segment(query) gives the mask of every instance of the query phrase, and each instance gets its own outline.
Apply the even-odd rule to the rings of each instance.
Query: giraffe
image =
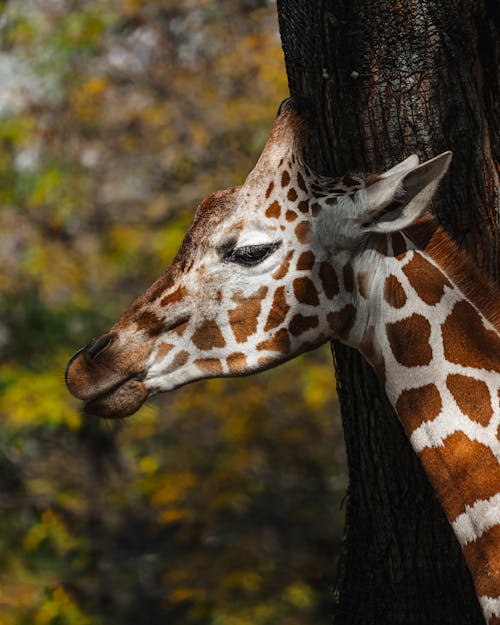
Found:
[[[135,412],[148,397],[203,378],[245,375],[267,369],[336,337],[360,351],[378,374],[461,544],[487,624],[500,625],[500,293],[456,246],[429,212],[430,201],[452,158],[449,151],[421,164],[415,154],[380,175],[349,174],[339,178],[320,177],[305,165],[302,154],[311,126],[311,113],[305,101],[291,98],[282,103],[266,145],[256,165],[243,184],[214,193],[201,203],[173,264],[130,307],[107,333],[92,341],[69,360],[65,380],[72,395],[85,401],[85,411],[106,418],[125,417]]]

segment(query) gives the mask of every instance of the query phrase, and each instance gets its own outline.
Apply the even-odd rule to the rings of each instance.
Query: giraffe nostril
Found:
[[[85,349],[88,356],[92,359],[94,359],[104,352],[112,343],[115,337],[115,334],[106,334],[91,341]]]

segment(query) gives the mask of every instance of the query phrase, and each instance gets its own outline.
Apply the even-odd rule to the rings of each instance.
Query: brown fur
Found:
[[[411,260],[403,267],[403,271],[419,297],[428,305],[434,305],[440,302],[445,291],[445,287],[451,287],[450,283],[442,272],[432,264],[425,259],[420,253],[416,252]]]
[[[356,308],[350,304],[345,306],[339,312],[332,312],[327,315],[327,320],[332,331],[335,337],[346,340],[354,324],[356,317]]]
[[[282,328],[277,332],[269,339],[265,341],[260,342],[257,346],[257,350],[262,350],[275,351],[280,352],[285,354],[289,352],[290,348],[290,341],[287,329]]]
[[[261,302],[267,293],[268,289],[266,286],[263,286],[249,297],[234,295],[231,299],[238,304],[235,308],[228,311],[228,317],[234,335],[238,343],[244,343],[251,335],[255,333],[257,329],[259,316],[261,311]]]
[[[273,298],[273,302],[264,328],[264,332],[270,330],[280,325],[284,322],[287,313],[290,308],[286,300],[285,290],[285,286],[280,286],[275,292]]]
[[[453,363],[500,372],[500,336],[494,331],[486,329],[479,314],[473,306],[466,301],[458,301],[442,326],[442,332],[444,352],[446,359]]]
[[[496,329],[500,334],[500,289],[486,276],[477,267],[469,255],[459,249],[455,242],[444,231],[432,217],[427,217],[404,232],[409,238],[432,258],[448,277],[481,312],[484,316]]]
[[[281,264],[275,271],[272,275],[273,278],[277,280],[282,279],[288,272],[290,261],[294,253],[294,250],[290,250]]]
[[[223,371],[222,365],[220,360],[216,358],[209,358],[205,359],[198,359],[194,360],[194,364],[198,366],[203,373],[211,376],[222,375]]]
[[[319,269],[319,275],[322,286],[325,293],[328,299],[332,299],[334,295],[339,294],[339,285],[337,276],[335,270],[331,264],[327,262],[322,262]]]
[[[420,454],[421,461],[451,521],[465,511],[465,505],[472,506],[476,500],[489,498],[497,493],[500,486],[500,465],[491,450],[480,442],[471,440],[462,432],[454,432],[443,441],[443,446],[437,447],[426,447]]]
[[[224,347],[226,343],[217,323],[215,320],[205,319],[196,329],[191,340],[200,350],[210,350],[216,347]]]
[[[246,369],[247,363],[246,356],[240,352],[236,352],[229,355],[226,360],[229,370],[233,373],[240,373]]]
[[[294,336],[298,336],[306,331],[319,325],[319,321],[317,316],[304,316],[300,313],[293,316],[289,325],[290,333]]]
[[[276,200],[274,200],[268,208],[267,208],[265,213],[266,217],[273,218],[279,218],[281,213],[281,208],[280,203]]]
[[[384,285],[384,298],[387,303],[394,308],[400,308],[404,306],[407,300],[407,297],[403,287],[395,275],[389,275],[386,279]]]
[[[442,408],[442,403],[440,393],[434,384],[430,384],[424,386],[403,391],[397,400],[395,408],[406,430],[409,435],[424,422],[432,420],[439,415]]]
[[[317,292],[315,286],[313,282],[310,278],[306,277],[302,277],[300,278],[296,278],[293,282],[293,288],[295,296],[300,303],[316,306],[319,304],[319,300]]]
[[[283,172],[281,178],[281,186],[284,187],[285,187],[289,184],[290,180],[290,175],[288,171],[286,170],[284,171]]]
[[[299,270],[307,270],[311,269],[314,265],[315,258],[313,252],[309,251],[302,252],[297,262],[296,269]]]
[[[485,382],[471,377],[458,374],[448,375],[446,381],[447,387],[454,398],[460,410],[470,418],[484,426],[487,426],[493,414],[489,391]]]
[[[297,238],[300,243],[305,243],[309,240],[310,232],[310,226],[309,222],[305,221],[301,221],[295,228],[295,234]]]
[[[412,367],[429,364],[432,359],[432,349],[429,343],[431,328],[429,321],[420,314],[414,314],[404,319],[386,325],[386,333],[394,356],[398,362],[407,367]]]

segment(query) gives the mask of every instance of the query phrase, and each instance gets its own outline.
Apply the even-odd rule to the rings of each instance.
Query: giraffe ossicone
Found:
[[[335,337],[361,351],[380,377],[463,548],[487,623],[500,624],[500,293],[457,248],[430,214],[429,203],[452,158],[448,151],[420,165],[415,154],[380,175],[351,174],[338,178],[319,177],[304,162],[302,153],[309,131],[308,115],[303,103],[288,99],[281,107],[268,141],[253,171],[242,185],[216,192],[201,203],[173,264],[129,308],[108,332],[78,352],[69,362],[65,378],[70,391],[85,402],[86,411],[106,418],[125,417],[136,411],[148,397],[206,377],[246,375],[272,367]]]

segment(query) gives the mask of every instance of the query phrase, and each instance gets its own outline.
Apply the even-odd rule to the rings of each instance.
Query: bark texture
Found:
[[[337,174],[358,170],[380,172],[414,152],[424,160],[450,148],[455,153],[451,168],[441,187],[434,206],[441,222],[460,245],[474,256],[480,266],[498,280],[499,274],[500,223],[499,142],[498,27],[495,2],[488,0],[314,0],[277,0],[280,28],[291,94],[309,97],[317,107],[318,127],[309,152],[310,164],[324,173]],[[484,622],[460,548],[397,419],[370,367],[353,350],[335,343],[337,378],[347,450],[350,482],[344,550],[337,588],[336,625],[448,625],[480,625]]]

